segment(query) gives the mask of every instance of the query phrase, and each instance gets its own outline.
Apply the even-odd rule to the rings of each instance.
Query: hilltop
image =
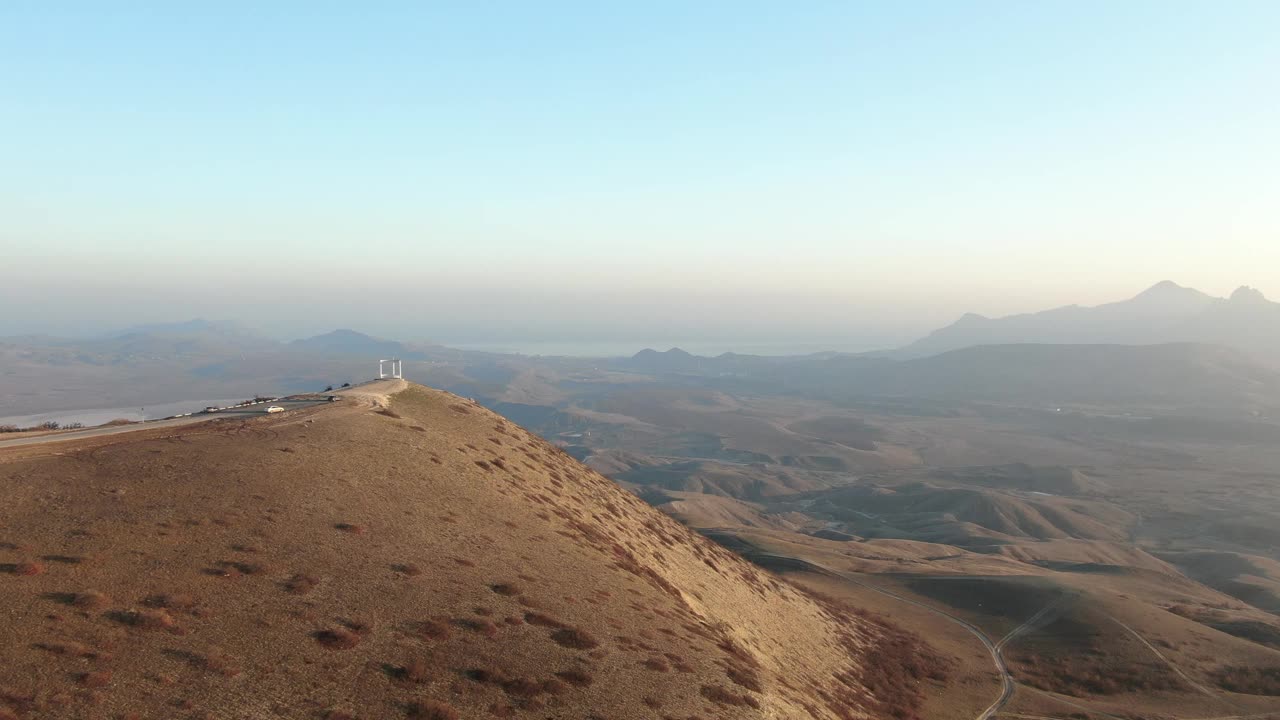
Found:
[[[921,691],[943,678],[950,663],[910,634],[782,581],[690,531],[534,435],[467,400],[419,386],[384,383],[385,395],[349,393],[342,402],[262,419],[227,421],[0,452],[0,607],[0,718],[120,717],[455,718],[465,717],[724,718],[914,718]]]

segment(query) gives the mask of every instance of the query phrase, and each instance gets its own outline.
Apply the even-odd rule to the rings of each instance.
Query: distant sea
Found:
[[[587,357],[603,358],[610,357],[629,357],[646,348],[663,351],[676,347],[698,356],[714,356],[729,352],[740,354],[772,356],[790,356],[832,351],[855,353],[879,349],[879,346],[833,342],[789,342],[669,340],[629,340],[585,341],[566,340],[546,341],[440,342],[445,346],[464,350],[536,356]]]
[[[32,427],[51,421],[64,425],[78,423],[91,427],[119,419],[138,421],[163,418],[181,414],[199,411],[209,406],[224,406],[244,401],[245,397],[228,399],[190,400],[159,404],[143,407],[133,407],[56,411],[31,415],[0,417],[0,425],[13,425],[21,428]]]

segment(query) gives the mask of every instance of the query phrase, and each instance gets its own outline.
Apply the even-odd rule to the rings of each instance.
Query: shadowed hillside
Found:
[[[936,682],[946,665],[911,636],[800,591],[686,529],[543,441],[481,407],[442,392],[412,386],[389,397],[348,395],[343,402],[275,418],[221,422],[57,445],[10,449],[0,455],[0,605],[8,611],[0,632],[0,717],[189,717],[392,718],[396,717],[803,718],[915,717],[922,683]]]

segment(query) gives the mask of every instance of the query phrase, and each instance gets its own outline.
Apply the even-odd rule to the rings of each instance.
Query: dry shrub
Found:
[[[319,584],[319,580],[312,576],[304,574],[295,574],[283,584],[286,591],[293,594],[302,595],[309,593]]]
[[[190,610],[194,608],[198,605],[198,600],[192,595],[185,593],[175,593],[171,594],[159,594],[148,596],[142,603],[148,607],[175,610]]]
[[[592,649],[599,646],[599,642],[585,631],[577,628],[562,628],[552,633],[551,639],[558,644],[565,647],[575,649]]]
[[[236,561],[221,561],[217,564],[222,568],[233,569],[238,573],[244,575],[259,575],[268,571],[268,566],[263,563]]]
[[[355,714],[342,710],[332,709],[327,711],[323,716],[324,720],[358,720]]]
[[[1223,689],[1231,692],[1251,695],[1280,696],[1280,667],[1232,666],[1226,666],[1212,673],[1211,676],[1216,684]]]
[[[435,640],[444,640],[448,638],[451,633],[449,625],[446,621],[435,619],[431,619],[419,623],[416,629],[418,636],[424,639]]]
[[[239,675],[242,671],[235,659],[219,648],[211,648],[200,656],[198,665],[203,669],[227,677],[234,677]]]
[[[498,627],[492,622],[487,620],[468,618],[464,618],[455,620],[455,624],[466,629],[477,633],[489,638],[495,637],[498,633]]]
[[[71,657],[90,657],[96,654],[94,650],[88,646],[78,642],[72,641],[54,641],[50,642],[37,644],[36,647],[56,655]]]
[[[91,688],[99,688],[104,687],[111,682],[112,675],[112,671],[94,671],[81,673],[76,680],[83,686]]]
[[[365,527],[360,525],[343,522],[335,524],[335,529],[355,535],[363,535],[368,531]]]
[[[428,682],[431,678],[430,668],[425,660],[419,657],[415,657],[408,660],[402,665],[389,668],[388,673],[391,677],[401,682],[421,684]]]
[[[77,608],[88,611],[98,611],[106,609],[111,603],[111,599],[103,593],[95,590],[90,590],[80,593],[76,593],[71,604]]]
[[[85,558],[79,556],[75,556],[55,554],[41,556],[41,559],[50,562],[71,565],[75,565],[82,564],[85,560]]]
[[[393,570],[408,576],[420,576],[423,572],[422,568],[416,564],[412,563],[404,563],[392,565]]]
[[[499,595],[508,596],[514,596],[519,595],[523,592],[518,586],[513,583],[499,583],[490,586],[491,590]]]
[[[565,682],[575,686],[584,687],[590,686],[593,682],[593,676],[584,670],[571,669],[555,673],[555,675]]]
[[[528,624],[546,627],[557,628],[566,628],[565,624],[547,615],[537,612],[525,612],[524,619]]]
[[[747,689],[758,693],[763,691],[763,686],[758,673],[754,669],[735,665],[731,665],[727,670],[727,675],[730,680],[736,684]]]
[[[450,404],[449,409],[460,414],[470,414],[470,411],[467,407],[460,404]]]
[[[701,694],[706,698],[719,705],[740,707],[745,706],[760,708],[759,702],[747,694],[738,694],[720,686],[703,685],[700,690]]]
[[[670,668],[667,663],[662,660],[654,658],[650,658],[642,662],[642,665],[648,669],[658,672],[669,672]]]
[[[442,701],[429,699],[410,702],[406,709],[406,716],[415,720],[458,720],[460,714],[452,706]]]
[[[205,653],[199,653],[183,650],[165,650],[165,654],[182,660],[198,670],[215,673],[227,677],[234,677],[240,675],[242,671],[235,659],[219,648],[209,648]]]
[[[396,412],[388,408],[382,408],[374,412],[378,414],[382,415],[396,419],[400,419],[402,416]]]
[[[169,613],[161,609],[146,609],[140,610],[133,609],[125,611],[110,613],[111,618],[118,622],[133,627],[150,630],[171,629],[176,626],[176,621]]]
[[[333,650],[344,650],[356,647],[361,639],[360,635],[344,627],[316,631],[312,636],[325,648]]]
[[[8,564],[0,565],[0,572],[7,572],[10,574],[20,576],[35,576],[45,574],[46,568],[44,564],[37,562],[21,562],[13,564]]]
[[[528,678],[514,678],[506,680],[501,683],[502,689],[509,695],[517,697],[535,697],[543,692],[542,683]]]

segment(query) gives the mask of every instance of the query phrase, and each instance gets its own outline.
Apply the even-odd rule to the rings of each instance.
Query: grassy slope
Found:
[[[0,454],[0,664],[0,711],[27,717],[425,717],[546,716],[628,718],[867,717],[875,702],[863,685],[862,655],[878,645],[876,626],[839,612],[695,535],[522,429],[454,396],[414,386],[393,398],[389,415],[356,401],[255,421],[191,426],[168,438],[160,431]]]

